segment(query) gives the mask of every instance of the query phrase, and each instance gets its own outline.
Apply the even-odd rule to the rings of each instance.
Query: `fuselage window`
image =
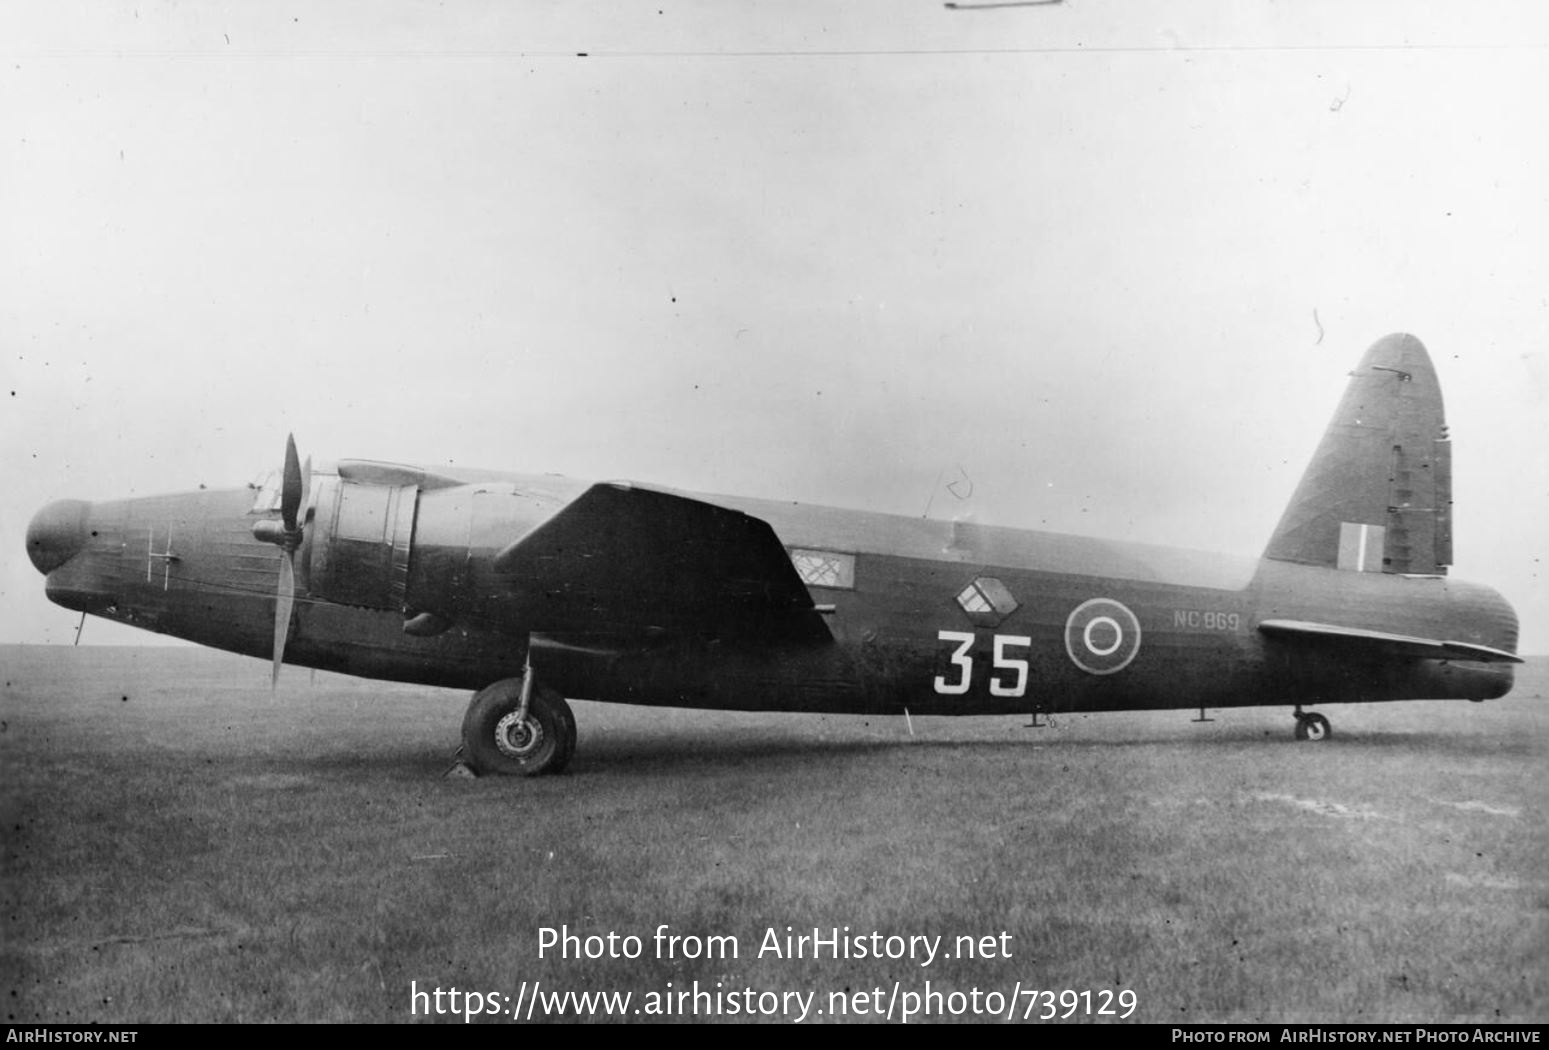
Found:
[[[1018,602],[1004,583],[997,578],[982,576],[974,580],[957,593],[956,600],[971,621],[980,626],[997,626],[1019,608]]]
[[[854,589],[854,554],[805,549],[791,549],[789,553],[793,565],[802,581],[809,586],[849,589]]]

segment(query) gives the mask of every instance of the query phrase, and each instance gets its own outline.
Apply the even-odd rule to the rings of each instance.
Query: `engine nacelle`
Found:
[[[402,613],[407,633],[423,636],[442,632],[461,619],[490,616],[518,599],[492,572],[493,555],[559,510],[566,502],[552,494],[526,491],[511,482],[496,482],[430,487],[380,471],[372,479],[314,474],[301,560],[303,588],[308,597],[333,603]]]
[[[408,576],[420,490],[417,485],[385,485],[353,482],[337,477],[313,477],[313,501],[304,554],[306,588],[310,596],[334,603],[371,608],[400,610],[406,605]]]

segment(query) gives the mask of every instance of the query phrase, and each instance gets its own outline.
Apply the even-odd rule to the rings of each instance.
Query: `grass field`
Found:
[[[1549,1021],[1549,661],[1520,668],[1518,690],[1504,701],[1331,707],[1333,741],[1295,745],[1287,709],[1229,711],[1200,726],[1186,712],[1061,718],[1054,729],[1025,729],[1017,718],[892,720],[704,713],[576,704],[581,744],[567,775],[536,779],[445,779],[467,695],[289,671],[271,695],[266,664],[194,649],[0,647],[0,783],[3,787],[3,921],[0,962],[8,1021],[411,1020],[411,987],[488,991],[531,1002],[529,989],[632,992],[631,1010],[663,991],[802,992],[831,1020],[830,992],[955,990],[1132,989],[1135,1021]],[[757,957],[767,929],[905,935],[1007,935],[1010,958],[857,959]],[[640,936],[639,959],[539,958],[539,930],[564,925],[578,935]],[[737,958],[658,959],[651,936],[661,923],[680,935],[736,937]]]

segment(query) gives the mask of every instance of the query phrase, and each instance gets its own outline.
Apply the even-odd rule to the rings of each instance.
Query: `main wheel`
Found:
[[[1318,713],[1308,713],[1298,717],[1295,732],[1295,739],[1306,741],[1318,741],[1330,739],[1332,733],[1331,726],[1327,718]]]
[[[467,760],[478,773],[531,776],[562,771],[574,752],[576,733],[574,717],[565,699],[552,689],[535,684],[525,718],[518,718],[523,679],[515,678],[499,681],[476,693],[470,703],[463,722],[462,733]]]

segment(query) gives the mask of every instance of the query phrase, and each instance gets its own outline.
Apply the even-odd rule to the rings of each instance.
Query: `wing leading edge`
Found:
[[[673,493],[621,483],[595,484],[559,512],[496,554],[493,566],[511,587],[542,595],[553,626],[696,632],[730,640],[756,637],[776,641],[827,641],[833,638],[773,529],[760,518]]]
[[[1465,642],[1437,640],[1342,626],[1291,620],[1267,620],[1259,624],[1259,630],[1267,635],[1293,638],[1341,641],[1389,654],[1429,659],[1458,660],[1492,663],[1523,663],[1522,658],[1504,650]]]

